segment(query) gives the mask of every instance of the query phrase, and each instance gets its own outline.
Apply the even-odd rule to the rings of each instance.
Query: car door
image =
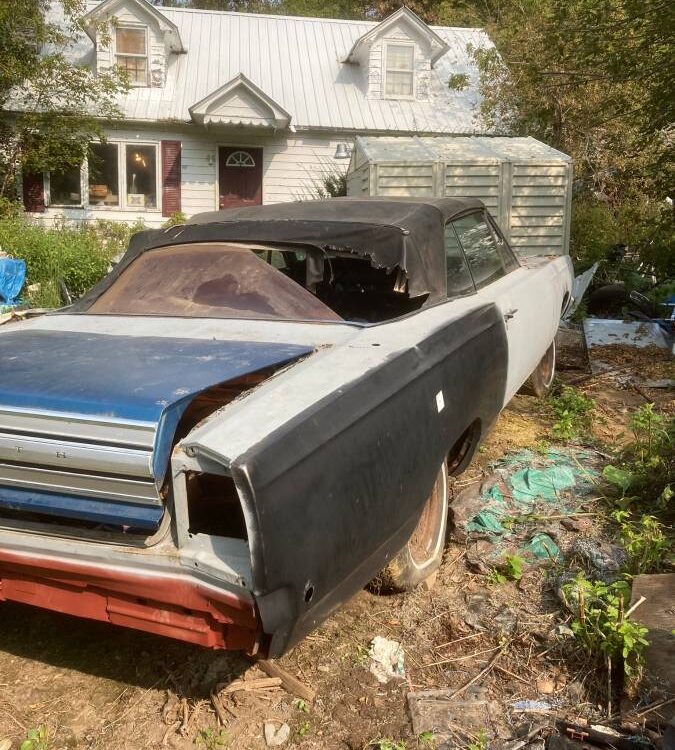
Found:
[[[499,308],[505,322],[509,351],[505,404],[509,401],[528,378],[550,345],[555,333],[557,319],[554,310],[553,289],[547,289],[543,278],[538,280],[536,272],[520,265],[506,241],[498,233],[485,212],[475,212],[454,220],[452,224],[466,257],[479,298],[492,302]]]

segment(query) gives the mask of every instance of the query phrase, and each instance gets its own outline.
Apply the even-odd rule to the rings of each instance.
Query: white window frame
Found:
[[[88,177],[87,163],[86,158],[80,168],[80,203],[52,203],[51,198],[51,172],[43,172],[43,189],[45,208],[72,209],[79,209],[83,208],[87,205],[88,197]],[[85,194],[87,197],[85,201]]]
[[[87,163],[86,198],[86,207],[92,210],[103,211],[127,211],[151,213],[162,213],[162,195],[160,153],[159,143],[155,141],[146,141],[107,139],[106,144],[117,146],[118,170],[118,181],[117,190],[120,203],[116,206],[104,206],[89,204],[88,165]],[[135,147],[140,146],[150,146],[155,148],[156,186],[157,205],[153,208],[140,208],[133,206],[127,207],[126,152],[127,146]]]
[[[126,23],[120,23],[115,26],[113,38],[114,42],[113,59],[116,66],[118,65],[118,57],[138,58],[142,58],[146,60],[146,74],[144,83],[140,83],[136,81],[130,81],[131,87],[144,88],[150,86],[150,52],[149,47],[150,43],[149,34],[149,28],[143,25]],[[146,53],[144,55],[136,53],[118,53],[117,48],[117,30],[136,30],[144,32]]]
[[[388,39],[384,41],[383,89],[382,90],[383,98],[397,100],[414,100],[416,97],[416,73],[415,69],[416,47],[415,42],[402,39]],[[400,72],[411,73],[412,87],[411,95],[399,95],[387,94],[387,79],[390,72],[395,73]],[[389,46],[402,46],[412,48],[412,61],[410,70],[396,69],[389,69],[388,65],[389,51]]]

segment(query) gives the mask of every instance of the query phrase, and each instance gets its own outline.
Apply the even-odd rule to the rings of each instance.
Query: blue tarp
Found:
[[[0,302],[5,306],[14,306],[24,284],[26,275],[26,266],[25,261],[12,258],[0,258]]]

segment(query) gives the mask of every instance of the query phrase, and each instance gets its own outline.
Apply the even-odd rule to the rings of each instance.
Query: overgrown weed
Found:
[[[555,438],[561,440],[570,440],[585,435],[590,431],[591,423],[591,414],[595,406],[595,401],[571,386],[562,385],[560,391],[550,397],[549,402],[555,421],[552,428],[552,433]]]

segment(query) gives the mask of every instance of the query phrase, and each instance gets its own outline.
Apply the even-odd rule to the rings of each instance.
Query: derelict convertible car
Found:
[[[502,408],[530,376],[539,392],[551,384],[554,365],[553,341],[562,309],[569,303],[572,278],[567,256],[520,263],[478,200],[336,199],[202,214],[183,226],[135,234],[124,257],[107,277],[69,309],[0,328],[0,600],[12,600],[153,632],[208,646],[279,656],[378,573],[392,588],[405,589],[428,577],[441,561],[448,511],[447,476],[461,472]]]

